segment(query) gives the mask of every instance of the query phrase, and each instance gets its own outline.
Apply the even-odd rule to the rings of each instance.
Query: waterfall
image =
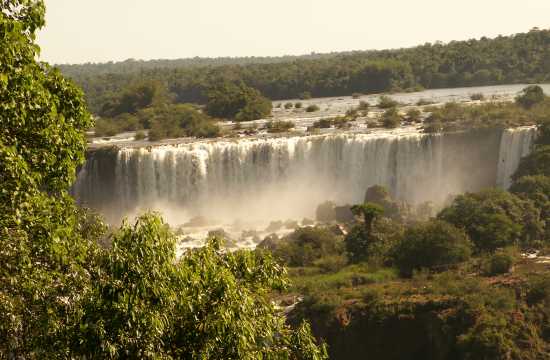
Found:
[[[475,131],[464,133],[432,135],[409,131],[378,132],[369,134],[341,133],[324,135],[230,140],[224,139],[143,148],[99,149],[91,152],[86,164],[79,174],[74,193],[80,203],[97,209],[113,220],[146,209],[159,209],[170,223],[183,223],[192,217],[200,215],[212,219],[248,221],[312,217],[318,203],[328,200],[341,204],[361,203],[368,186],[379,184],[386,186],[396,198],[416,204],[425,201],[442,202],[450,195],[498,185],[507,186],[506,180],[516,168],[520,157],[528,152],[534,131],[531,127],[504,131]]]
[[[508,129],[503,132],[500,148],[500,152],[497,179],[497,186],[507,189],[511,186],[512,179],[511,178],[514,173],[518,168],[521,158],[529,154],[533,145],[536,134],[536,127],[533,126],[529,127],[521,127],[512,129]]]

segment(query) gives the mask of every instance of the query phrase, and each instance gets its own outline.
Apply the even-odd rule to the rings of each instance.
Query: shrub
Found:
[[[407,111],[406,116],[407,121],[412,122],[420,122],[421,118],[421,111],[417,109],[413,108],[412,108]]]
[[[483,101],[485,99],[485,95],[484,97],[483,93],[474,93],[470,95],[470,99],[473,101]]]
[[[385,111],[383,115],[382,116],[382,122],[384,127],[390,129],[398,127],[400,124],[402,119],[397,110],[394,106]]]
[[[436,121],[427,121],[424,126],[423,129],[425,133],[439,133],[443,131],[444,127],[442,122],[438,120],[434,120]]]
[[[286,264],[290,266],[310,266],[320,259],[329,256],[342,255],[343,251],[343,247],[342,240],[338,238],[331,232],[327,229],[316,227],[306,227],[297,229],[292,233],[280,240],[272,251],[275,257],[282,260]]]
[[[525,176],[535,176],[539,175],[544,176],[550,176],[550,145],[543,146],[538,146],[528,155],[522,159],[518,168],[513,177],[514,181],[518,179]]]
[[[388,96],[384,95],[379,98],[379,100],[378,107],[382,109],[387,109],[392,108],[398,106],[399,103],[395,100]]]
[[[301,109],[303,106],[304,105],[300,102],[296,102],[294,105],[295,108],[297,109]]]
[[[499,248],[519,244],[523,246],[531,246],[535,240],[539,240],[543,235],[543,224],[540,220],[540,214],[531,201],[524,200],[515,195],[500,189],[490,189],[476,193],[468,193],[457,197],[451,205],[441,211],[438,218],[464,229],[474,243],[478,251],[493,251]]]
[[[333,119],[327,118],[323,118],[325,119],[321,119],[315,122],[314,122],[312,126],[315,128],[331,128],[333,121]]]
[[[134,141],[135,140],[137,141],[142,140],[146,138],[146,136],[145,132],[141,131],[140,131],[136,132],[136,133],[134,137]]]
[[[290,109],[294,107],[294,104],[289,102],[287,103],[285,103],[284,108],[286,109]]]
[[[316,112],[320,110],[320,107],[318,105],[312,104],[313,105],[309,105],[306,109],[306,112]]]
[[[272,108],[272,102],[266,98],[257,90],[242,83],[235,84],[230,82],[223,82],[207,90],[208,100],[206,106],[206,111],[210,116],[231,119],[235,119],[241,121],[247,121],[260,119],[270,115]]]
[[[291,129],[295,127],[295,124],[291,121],[287,121],[280,120],[276,121],[269,121],[266,125],[268,132],[273,133],[277,133],[286,132]]]
[[[509,253],[503,252],[499,252],[494,254],[489,257],[484,265],[483,271],[485,275],[490,276],[494,276],[509,273],[515,263],[515,259],[513,255]]]
[[[540,86],[536,85],[525,87],[522,91],[516,98],[516,103],[525,108],[528,109],[544,101],[545,97],[543,90]]]
[[[369,109],[370,105],[367,101],[360,101],[360,102],[357,108],[360,111],[365,111]]]
[[[411,276],[413,271],[425,268],[434,271],[446,270],[449,266],[453,266],[469,259],[472,251],[472,244],[466,233],[462,230],[446,222],[438,220],[432,220],[427,222],[415,225],[407,229],[404,236],[395,249],[395,263],[403,276]]]

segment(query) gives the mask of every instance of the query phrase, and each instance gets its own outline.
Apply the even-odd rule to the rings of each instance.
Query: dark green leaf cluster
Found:
[[[544,222],[540,216],[540,212],[531,201],[523,199],[506,191],[497,189],[491,189],[476,193],[468,193],[457,197],[450,206],[441,211],[438,218],[465,230],[475,245],[478,251],[493,251],[500,248],[512,245],[525,246],[533,245],[544,239]]]
[[[247,121],[260,119],[270,115],[272,108],[272,104],[270,100],[262,96],[259,91],[242,83],[221,82],[208,90],[208,100],[206,106],[207,113],[211,116],[228,119],[234,119],[238,121]]]
[[[467,261],[471,256],[473,245],[465,232],[446,222],[438,220],[432,220],[427,222],[412,226],[407,229],[402,239],[394,250],[395,258],[395,263],[402,275],[411,276],[414,270],[427,269],[438,271],[443,271],[448,269],[457,264]]]

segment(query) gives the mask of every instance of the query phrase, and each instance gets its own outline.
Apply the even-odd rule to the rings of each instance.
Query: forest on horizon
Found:
[[[205,59],[201,58],[141,61],[132,60],[116,63],[72,65],[59,65],[60,70],[84,89],[90,110],[95,113],[101,113],[101,107],[126,89],[140,82],[158,82],[165,86],[174,97],[175,103],[193,103],[204,104],[207,100],[207,90],[224,81],[237,83],[241,82],[260,91],[263,95],[273,100],[298,98],[307,93],[314,97],[342,96],[354,93],[373,93],[420,90],[427,88],[438,88],[523,83],[544,83],[550,81],[550,30],[534,28],[528,32],[505,36],[439,43],[428,43],[410,48],[307,55],[300,56],[228,58]]]

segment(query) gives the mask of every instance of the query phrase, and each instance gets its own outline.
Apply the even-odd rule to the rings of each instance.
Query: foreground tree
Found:
[[[133,227],[125,225],[114,235],[111,249],[102,249],[97,244],[105,235],[104,225],[86,212],[76,207],[68,192],[77,168],[84,160],[85,132],[92,124],[80,91],[45,64],[35,62],[39,48],[34,44],[35,33],[44,23],[44,6],[42,1],[0,0],[0,207],[0,358],[42,359],[69,358],[162,358],[207,359],[322,359],[326,357],[324,349],[316,347],[307,324],[296,330],[289,329],[266,295],[286,284],[284,271],[269,258],[246,252],[223,254],[215,241],[205,248],[176,259],[174,238],[159,218],[151,215],[141,217]]]

